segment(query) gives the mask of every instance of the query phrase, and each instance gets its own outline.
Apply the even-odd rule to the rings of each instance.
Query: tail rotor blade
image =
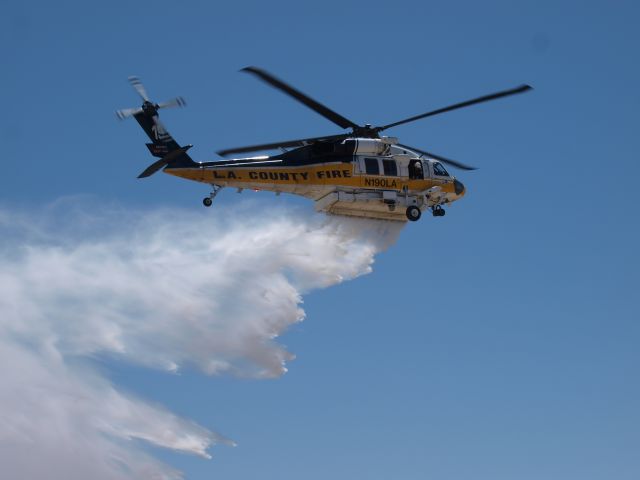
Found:
[[[129,76],[128,79],[130,83],[140,96],[142,97],[143,101],[148,102],[149,98],[147,93],[143,85],[140,80],[137,76]]]
[[[158,108],[182,107],[186,106],[186,102],[183,97],[177,97],[175,98],[158,104]]]
[[[142,110],[141,108],[129,108],[127,109],[121,109],[116,111],[116,116],[117,114],[118,119],[123,120],[143,111]]]

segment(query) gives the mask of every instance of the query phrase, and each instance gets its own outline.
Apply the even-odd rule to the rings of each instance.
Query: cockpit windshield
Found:
[[[435,175],[442,176],[449,176],[448,172],[446,170],[442,164],[438,162],[433,162],[433,168]]]

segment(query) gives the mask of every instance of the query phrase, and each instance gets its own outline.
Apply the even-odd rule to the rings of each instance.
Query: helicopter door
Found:
[[[426,179],[430,179],[434,178],[433,172],[429,161],[423,160],[422,163],[424,175],[425,180]]]

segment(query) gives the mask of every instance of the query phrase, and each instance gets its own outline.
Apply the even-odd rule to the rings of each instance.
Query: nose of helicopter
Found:
[[[454,180],[454,188],[455,194],[459,197],[460,197],[464,196],[465,190],[466,190],[463,184],[459,180],[455,179]]]

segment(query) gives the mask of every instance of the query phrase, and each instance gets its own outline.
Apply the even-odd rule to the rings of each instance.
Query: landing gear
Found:
[[[409,221],[416,221],[420,219],[421,215],[421,210],[416,206],[408,206],[406,210],[406,215]]]
[[[440,205],[435,205],[437,206],[432,207],[432,213],[434,217],[439,217],[444,216],[446,212],[445,211]]]
[[[218,194],[219,190],[223,188],[222,186],[212,184],[212,191],[209,196],[204,198],[202,202],[205,207],[209,207],[213,204],[213,200],[216,196]]]

